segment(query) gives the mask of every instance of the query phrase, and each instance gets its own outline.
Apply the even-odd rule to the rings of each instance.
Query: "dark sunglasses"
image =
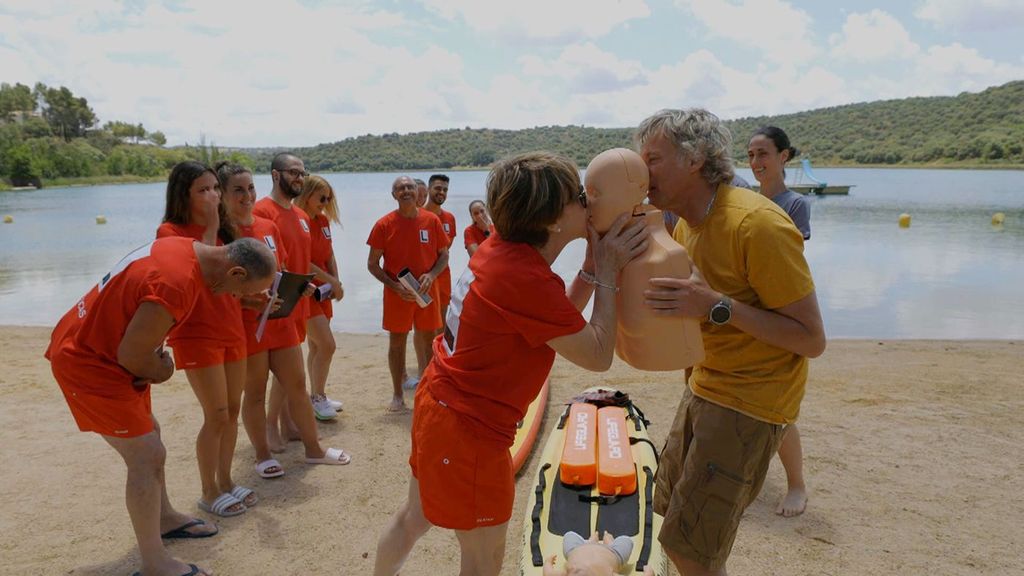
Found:
[[[588,205],[587,201],[587,197],[585,188],[581,184],[577,199],[578,201],[585,210]]]
[[[332,198],[331,196],[323,195],[321,195],[319,200],[321,204],[324,204],[330,201]]]

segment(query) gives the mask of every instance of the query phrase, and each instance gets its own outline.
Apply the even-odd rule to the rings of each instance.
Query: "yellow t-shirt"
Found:
[[[793,303],[809,295],[815,288],[803,251],[803,238],[786,213],[773,202],[751,191],[722,184],[718,189],[711,212],[702,224],[691,229],[684,219],[679,220],[673,235],[687,250],[702,275],[711,287],[739,302],[763,309],[776,309]],[[763,421],[780,424],[796,421],[806,382],[808,363],[806,358],[761,341],[731,325],[715,326],[706,317],[701,324],[706,357],[693,371],[691,386],[695,395]]]

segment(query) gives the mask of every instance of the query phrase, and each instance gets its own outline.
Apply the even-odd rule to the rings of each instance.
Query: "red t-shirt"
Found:
[[[564,282],[554,272],[536,249],[524,243],[507,242],[495,237],[478,250],[453,289],[447,332],[435,339],[433,365],[436,376],[428,384],[433,396],[479,425],[478,434],[511,444],[514,438],[517,422],[523,418],[529,405],[537,395],[553,364],[555,353],[546,343],[554,338],[576,333],[585,327],[585,320],[566,295]]]
[[[135,377],[117,362],[117,351],[128,325],[143,302],[153,302],[163,307],[179,324],[188,318],[200,292],[209,290],[203,279],[191,238],[174,237],[156,240],[137,249],[126,256],[88,293],[61,318],[54,330],[45,357],[51,361],[74,366],[75,381],[64,384],[100,395],[116,395],[122,386],[130,387]]]
[[[377,220],[366,242],[371,248],[383,250],[384,270],[392,279],[397,279],[398,272],[407,267],[416,278],[432,269],[437,260],[439,252],[448,246],[448,239],[437,216],[420,208],[415,218],[404,218],[396,210]]]
[[[253,210],[254,215],[271,220],[278,228],[284,253],[283,268],[293,273],[304,274],[309,273],[311,258],[311,228],[309,219],[305,212],[294,205],[284,209],[268,196],[257,201]],[[306,298],[300,298],[299,302],[288,317],[304,323],[308,315],[308,302]]]
[[[246,339],[242,322],[241,307],[239,301],[230,294],[214,294],[206,287],[201,292],[192,312],[187,321],[177,324],[168,335],[168,344],[173,347],[187,345],[187,340],[201,340],[212,341],[225,347],[236,347],[244,345]],[[175,237],[184,237],[201,241],[206,227],[194,224],[177,224],[165,222],[159,226],[156,234],[156,238]],[[219,247],[223,243],[218,239],[216,243]]]
[[[322,213],[311,219],[311,262],[325,272],[329,271],[329,262],[334,254],[329,220]],[[314,282],[318,285],[323,283],[318,280]]]
[[[473,244],[482,245],[485,240],[495,233],[493,225],[491,226],[487,235],[474,224],[471,224],[464,229],[464,242],[467,249]]]
[[[450,247],[457,235],[456,220],[453,214],[442,209],[441,208],[439,217],[441,221],[443,230],[446,236],[448,246]],[[451,274],[449,265],[443,270],[438,278],[445,278],[449,286]]]
[[[277,261],[278,269],[282,268],[282,264],[285,258],[285,251],[279,230],[273,222],[255,215],[251,226],[240,225],[236,226],[242,236],[262,241],[269,247],[274,254]],[[246,325],[258,325],[260,312],[245,307],[242,311],[243,320]]]

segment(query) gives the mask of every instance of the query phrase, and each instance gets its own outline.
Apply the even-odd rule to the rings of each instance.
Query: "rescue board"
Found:
[[[549,380],[545,380],[543,386],[535,399],[529,406],[526,414],[518,426],[513,444],[509,449],[513,465],[513,474],[517,474],[520,470],[531,452],[540,428],[549,395]]]
[[[618,405],[593,410],[591,406],[572,408],[576,404],[594,404],[593,399],[569,403],[561,413],[543,448],[525,511],[519,576],[542,576],[545,559],[558,555],[558,565],[563,566],[562,547],[564,533],[574,531],[586,538],[594,532],[628,536],[635,542],[622,574],[642,574],[646,566],[651,566],[656,576],[668,575],[668,560],[657,538],[664,519],[652,510],[658,454],[648,435],[648,422],[641,411],[624,395],[609,387],[594,387],[584,391],[580,398],[602,392],[613,395]],[[622,474],[629,465],[615,459],[632,459],[633,475]],[[607,407],[607,397],[600,404]]]

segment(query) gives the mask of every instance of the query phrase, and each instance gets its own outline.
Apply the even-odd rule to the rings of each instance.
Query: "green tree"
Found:
[[[13,185],[18,186],[34,185],[39,187],[42,174],[39,163],[32,150],[24,144],[20,144],[6,151],[4,163],[7,173]]]
[[[37,107],[37,102],[30,87],[19,83],[12,85],[3,82],[0,86],[0,120],[9,120],[13,118],[15,112],[34,112]]]
[[[97,123],[96,116],[85,98],[77,97],[66,87],[50,88],[41,83],[36,83],[35,93],[43,103],[42,116],[50,125],[54,133],[60,136],[69,142],[72,138],[85,136],[87,130]]]
[[[161,147],[165,146],[167,141],[165,135],[160,131],[152,132],[145,136],[149,141],[156,145]]]

